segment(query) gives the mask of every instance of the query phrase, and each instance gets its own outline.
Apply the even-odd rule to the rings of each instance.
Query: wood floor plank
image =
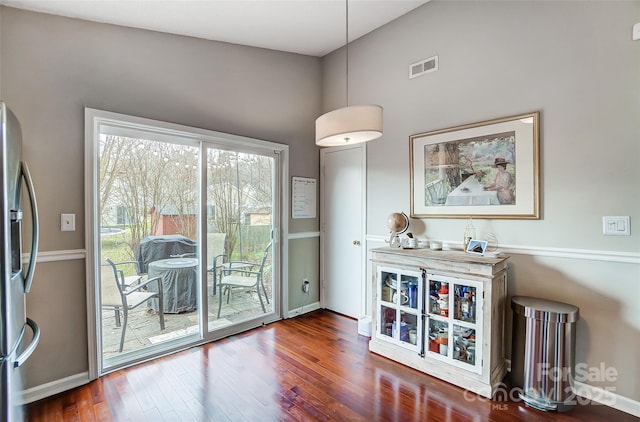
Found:
[[[95,421],[114,421],[116,420],[112,415],[111,411],[107,402],[106,401],[102,401],[97,403],[93,406],[94,411]],[[89,421],[93,422],[93,419],[81,419],[82,422],[89,422]],[[61,422],[59,421],[52,421],[55,422]]]
[[[78,412],[78,420],[96,421],[92,398],[90,389],[78,389],[73,391],[71,396],[73,398],[71,399],[76,401]]]
[[[640,419],[608,407],[582,403],[566,413],[541,412],[516,401],[502,400],[489,400],[404,366],[368,351],[368,339],[357,335],[357,321],[329,312],[320,310],[295,318],[286,320],[109,374],[85,386],[26,406],[28,422],[111,421],[213,421],[220,422],[265,421],[491,421],[495,422],[548,421],[573,422],[636,421]]]

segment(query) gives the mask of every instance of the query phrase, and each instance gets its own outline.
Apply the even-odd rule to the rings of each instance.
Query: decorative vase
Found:
[[[464,231],[463,242],[463,250],[466,251],[469,243],[472,238],[473,240],[476,236],[476,232],[472,220],[471,216],[468,221],[468,223]]]

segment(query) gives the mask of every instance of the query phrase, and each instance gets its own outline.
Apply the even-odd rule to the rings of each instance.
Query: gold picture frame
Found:
[[[539,163],[540,123],[540,111],[410,135],[410,178],[411,218],[453,218],[540,219]]]

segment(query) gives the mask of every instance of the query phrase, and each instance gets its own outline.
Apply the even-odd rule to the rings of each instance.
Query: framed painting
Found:
[[[539,219],[539,123],[539,111],[412,135],[410,137],[410,167],[411,217],[464,218]]]

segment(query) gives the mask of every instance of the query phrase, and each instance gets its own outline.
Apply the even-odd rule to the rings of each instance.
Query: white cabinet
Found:
[[[456,251],[434,251],[419,249],[380,248],[372,250],[374,282],[374,301],[370,350],[484,396],[492,397],[506,372],[504,349],[504,327],[507,257],[487,258]]]

